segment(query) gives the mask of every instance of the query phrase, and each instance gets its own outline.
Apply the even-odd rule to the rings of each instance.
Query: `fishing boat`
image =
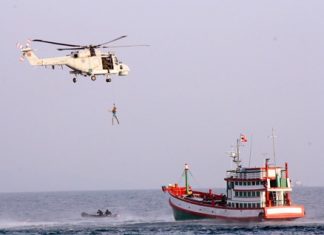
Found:
[[[206,192],[192,189],[188,182],[188,177],[189,167],[186,163],[184,168],[185,186],[180,186],[177,184],[171,184],[167,186],[162,186],[162,190],[169,195],[169,203],[173,211],[175,220],[198,219],[217,219],[247,221],[280,220],[289,220],[304,217],[305,213],[304,206],[293,204],[291,197],[292,190],[287,163],[282,167],[270,164],[269,159],[265,159],[264,166],[250,168],[241,166],[240,154],[239,147],[241,142],[245,142],[241,135],[237,142],[236,151],[231,151],[230,156],[235,164],[234,169],[228,170],[225,178],[226,186],[226,194],[217,194],[210,189]]]

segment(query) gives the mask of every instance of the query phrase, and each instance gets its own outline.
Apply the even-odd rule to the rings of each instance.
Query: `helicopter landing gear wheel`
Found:
[[[73,83],[76,83],[77,80],[74,76],[73,81]]]
[[[111,78],[107,78],[106,81],[107,83],[111,82]]]
[[[91,80],[94,81],[96,80],[96,76],[94,74],[92,77],[91,75]]]

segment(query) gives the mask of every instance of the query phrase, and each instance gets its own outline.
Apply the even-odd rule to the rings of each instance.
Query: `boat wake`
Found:
[[[59,234],[75,234],[79,233],[84,234],[118,234],[122,233],[135,234],[251,234],[288,233],[292,234],[297,233],[309,233],[324,234],[324,222],[289,222],[285,224],[271,223],[253,223],[249,224],[245,223],[236,223],[218,222],[214,220],[179,221],[142,221],[137,218],[125,220],[112,222],[110,221],[71,221],[66,223],[58,222],[6,222],[2,221],[0,224],[0,234],[46,234],[50,233]]]

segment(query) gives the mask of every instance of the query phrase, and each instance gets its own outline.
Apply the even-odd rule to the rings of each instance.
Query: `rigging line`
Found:
[[[193,180],[194,180],[197,185],[198,188],[203,188],[201,184],[200,183],[192,173],[189,169],[189,174],[191,175]]]
[[[116,101],[115,91],[114,86],[115,85],[111,84],[112,96],[113,103],[117,102]]]
[[[183,171],[177,181],[177,182],[179,186],[181,182],[183,177],[184,177],[184,172],[186,171]]]

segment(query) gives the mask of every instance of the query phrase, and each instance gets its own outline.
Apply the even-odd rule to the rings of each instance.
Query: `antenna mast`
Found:
[[[272,145],[273,143],[273,153],[274,163],[276,166],[276,161],[275,146],[275,138],[278,137],[274,135],[274,128],[272,128],[272,135],[269,137],[272,138],[272,143],[273,141]]]
[[[240,144],[240,140],[238,139],[237,139],[236,148],[236,152],[235,150],[230,152],[230,157],[234,158],[233,159],[232,161],[236,164],[237,168],[237,169],[241,168],[241,164],[240,166],[241,161],[239,157],[240,153],[239,148]]]

